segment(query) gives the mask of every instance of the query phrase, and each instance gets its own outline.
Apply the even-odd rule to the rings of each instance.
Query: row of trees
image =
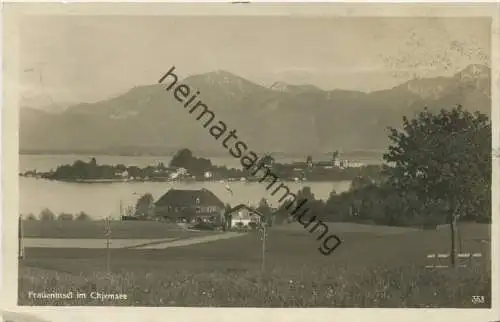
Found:
[[[82,211],[76,214],[66,213],[61,213],[58,215],[54,214],[50,209],[46,208],[39,213],[38,217],[31,213],[21,217],[25,220],[29,220],[52,221],[56,220],[65,221],[69,221],[73,220],[86,221],[91,220],[91,217],[86,213]]]

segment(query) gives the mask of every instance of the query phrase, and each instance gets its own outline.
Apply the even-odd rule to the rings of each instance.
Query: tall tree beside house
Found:
[[[269,227],[272,226],[272,210],[267,201],[265,198],[262,198],[259,203],[259,207],[258,205],[257,210],[258,211],[264,215],[264,218],[260,219],[263,221],[267,221],[266,222]]]
[[[152,215],[154,207],[154,199],[151,193],[146,193],[143,195],[137,200],[136,205],[135,212],[135,216],[139,217],[148,218]]]
[[[486,116],[477,112],[473,114],[458,106],[450,111],[442,110],[436,114],[431,113],[426,109],[413,119],[403,118],[403,126],[401,130],[391,128],[389,137],[392,142],[388,152],[384,156],[385,161],[392,163],[394,167],[387,167],[386,172],[389,176],[389,183],[403,191],[414,191],[424,206],[444,202],[446,206],[446,222],[450,225],[451,237],[451,261],[454,266],[456,262],[456,236],[457,222],[460,216],[485,216],[491,218],[491,123]]]
[[[231,211],[231,207],[230,204],[226,203],[224,208],[223,219],[223,229],[226,230],[230,229],[231,227],[232,216],[230,212]]]

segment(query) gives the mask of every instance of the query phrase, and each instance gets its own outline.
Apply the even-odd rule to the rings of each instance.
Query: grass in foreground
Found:
[[[106,273],[105,254],[104,250],[28,249],[27,259],[21,262],[19,277],[19,305],[112,305],[135,306],[229,306],[252,307],[482,307],[490,307],[491,279],[489,260],[484,259],[476,265],[469,268],[432,270],[424,267],[426,263],[425,255],[431,252],[439,252],[448,250],[448,234],[440,232],[425,232],[394,236],[376,237],[369,234],[343,234],[344,242],[331,256],[323,256],[317,251],[318,243],[306,232],[270,232],[266,264],[266,274],[260,275],[260,242],[255,234],[204,244],[160,250],[117,250],[112,252],[112,272],[109,277]],[[28,298],[28,292],[67,292],[71,290],[86,293],[96,290],[102,293],[127,293],[127,300],[104,301],[92,300],[37,300]],[[463,247],[471,252],[479,251],[486,252],[482,245],[472,240],[464,240]],[[486,302],[482,304],[472,304],[472,296],[484,296]]]
[[[109,276],[101,272],[95,272],[86,277],[39,269],[28,268],[24,270],[20,279],[20,295],[19,304],[24,305],[98,305],[129,306],[211,306],[268,307],[481,307],[488,307],[489,303],[477,305],[471,303],[472,296],[483,295],[489,302],[491,281],[487,271],[461,269],[456,271],[444,270],[431,271],[415,266],[405,266],[396,268],[378,267],[367,269],[360,273],[351,273],[345,265],[321,269],[277,267],[270,269],[262,278],[258,270],[232,269],[194,273],[176,270],[135,270],[131,272],[116,272]],[[88,294],[96,290],[102,293],[120,293],[127,294],[127,300],[46,300],[28,299],[27,291],[42,292],[66,292],[70,291]]]

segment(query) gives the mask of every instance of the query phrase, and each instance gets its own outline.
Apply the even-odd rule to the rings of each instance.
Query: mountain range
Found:
[[[229,128],[237,129],[237,135],[255,152],[310,153],[320,153],[338,150],[386,149],[388,143],[386,126],[399,127],[403,116],[411,117],[427,106],[431,111],[463,105],[465,109],[491,115],[490,67],[480,65],[470,65],[451,77],[421,78],[411,80],[389,89],[367,93],[363,92],[342,90],[324,90],[312,85],[294,85],[278,82],[269,87],[262,86],[226,71],[216,71],[204,74],[189,76],[180,82],[200,91],[199,97],[216,115],[217,119],[225,122]],[[61,112],[53,113],[24,106],[20,110],[20,129],[19,138],[21,151],[92,151],[139,150],[143,151],[174,150],[185,146],[193,150],[219,153],[224,152],[220,142],[215,141],[194,117],[187,112],[171,93],[164,90],[161,84],[135,87],[116,97],[93,103],[74,104]]]

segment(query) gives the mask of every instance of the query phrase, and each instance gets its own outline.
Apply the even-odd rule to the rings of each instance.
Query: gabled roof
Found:
[[[193,206],[198,204],[202,206],[217,206],[224,207],[224,203],[213,193],[207,189],[193,190],[184,190],[170,189],[161,197],[155,202],[155,206]],[[199,203],[196,202],[198,198]]]
[[[234,213],[239,211],[243,209],[245,209],[252,213],[257,215],[261,217],[264,217],[264,215],[259,211],[244,204],[240,204],[228,210],[228,213]]]

